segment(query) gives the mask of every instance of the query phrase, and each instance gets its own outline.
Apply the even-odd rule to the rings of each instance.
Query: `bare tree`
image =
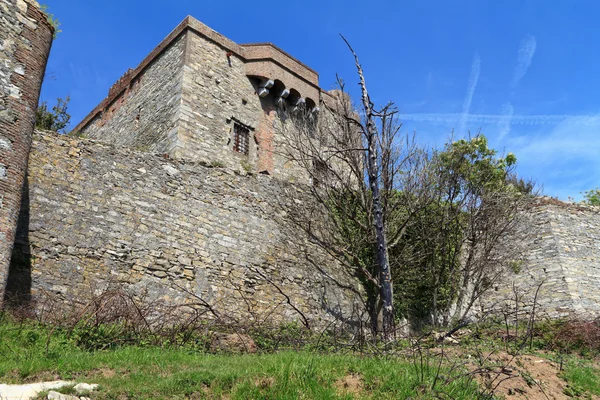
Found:
[[[387,339],[394,331],[394,318],[392,276],[390,268],[389,251],[400,243],[414,209],[418,208],[414,191],[424,186],[418,173],[425,157],[424,153],[418,149],[412,137],[401,136],[396,107],[391,103],[376,111],[369,96],[363,72],[355,52],[346,41],[355,59],[362,95],[358,112],[344,90],[344,82],[338,77],[339,90],[324,93],[322,109],[318,114],[303,108],[279,109],[282,121],[280,132],[285,142],[282,147],[285,157],[294,161],[311,184],[312,204],[296,209],[293,217],[323,248],[356,273],[365,285],[371,310],[371,320],[374,329],[382,332]],[[399,204],[410,205],[399,212]]]
[[[339,90],[324,93],[320,112],[301,107],[279,108],[281,122],[279,129],[284,142],[279,149],[299,167],[299,175],[306,177],[312,201],[292,210],[291,217],[312,239],[360,278],[366,289],[373,329],[382,332],[385,339],[394,331],[394,317],[411,315],[411,308],[417,308],[423,321],[445,326],[457,321],[463,321],[477,300],[500,279],[508,264],[520,258],[517,249],[502,247],[503,238],[512,233],[518,221],[519,211],[527,201],[531,188],[520,187],[513,178],[514,156],[497,157],[495,151],[488,148],[486,138],[480,135],[468,140],[450,141],[442,151],[425,151],[417,146],[413,136],[401,134],[397,110],[392,102],[377,110],[369,96],[363,71],[356,54],[348,42],[344,39],[354,57],[361,90],[360,106],[354,106],[345,91],[344,82],[338,77]],[[394,300],[401,305],[399,312],[394,311]],[[293,197],[299,188],[290,188]],[[399,286],[394,294],[392,284]]]

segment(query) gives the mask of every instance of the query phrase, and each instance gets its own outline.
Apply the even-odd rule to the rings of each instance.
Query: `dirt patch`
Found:
[[[512,356],[503,352],[490,356],[483,367],[468,364],[469,369],[475,373],[475,378],[481,386],[489,391],[494,390],[494,394],[498,397],[509,400],[532,399],[571,399],[563,392],[568,385],[560,376],[559,365],[546,359],[531,355]],[[598,399],[596,396],[591,398]]]
[[[256,353],[258,349],[253,339],[249,335],[236,333],[228,334],[214,333],[210,347],[212,352],[241,353]]]
[[[349,374],[342,377],[335,382],[334,386],[341,394],[346,395],[359,395],[362,393],[364,386],[363,377],[359,374]]]
[[[262,389],[267,389],[273,386],[274,386],[275,382],[276,382],[274,377],[262,377],[255,380],[255,386]]]
[[[22,379],[23,383],[27,384],[32,383],[48,381],[54,381],[62,379],[59,374],[53,371],[40,371],[26,377]]]

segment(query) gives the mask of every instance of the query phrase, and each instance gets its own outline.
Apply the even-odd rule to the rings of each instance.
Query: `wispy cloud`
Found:
[[[514,107],[510,101],[502,106],[501,114],[506,117],[505,121],[501,122],[501,125],[498,137],[499,140],[510,134],[511,128],[512,118],[514,114]]]
[[[536,50],[536,39],[533,35],[527,34],[522,40],[519,47],[517,63],[514,70],[513,78],[511,82],[511,88],[514,89],[519,82],[526,74],[531,64],[534,55]]]
[[[600,159],[597,152],[600,147],[600,137],[597,133],[600,129],[600,114],[586,117],[580,116],[566,118],[550,130],[546,130],[543,134],[526,135],[510,138],[510,150],[516,154],[519,161],[519,169],[536,178],[539,182],[544,184],[544,193],[565,199],[569,196],[581,198],[579,193],[597,186],[600,179]]]
[[[463,103],[462,116],[460,120],[459,131],[461,134],[464,133],[466,123],[468,119],[472,101],[475,90],[479,79],[481,63],[481,60],[478,54],[475,54],[472,64],[467,88],[467,92]]]
[[[596,115],[571,115],[567,114],[531,115],[497,114],[475,114],[453,113],[416,113],[414,114],[400,114],[400,118],[406,121],[421,121],[445,123],[450,123],[459,121],[470,122],[485,124],[503,124],[510,120],[512,125],[555,125],[567,120],[574,121],[583,125],[595,125],[600,123],[600,116]]]

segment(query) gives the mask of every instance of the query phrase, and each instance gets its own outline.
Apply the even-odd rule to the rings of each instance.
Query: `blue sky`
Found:
[[[421,143],[430,147],[443,145],[454,130],[454,138],[481,131],[496,149],[517,154],[519,174],[542,184],[545,194],[565,199],[570,196],[580,200],[582,191],[600,186],[600,79],[595,78],[600,70],[600,57],[595,48],[600,41],[600,30],[596,19],[600,12],[600,3],[595,1],[533,1],[527,0],[489,1],[418,1],[330,0],[276,1],[156,0],[86,1],[44,0],[61,23],[63,31],[53,45],[41,98],[52,104],[56,97],[71,96],[72,128],[106,96],[109,87],[129,68],[133,68],[188,14],[238,43],[272,42],[317,71],[323,88],[334,88],[336,73],[344,79],[357,100],[357,81],[352,58],[337,34],[343,33],[352,44],[361,59],[372,98],[378,105],[394,100],[403,115],[405,132],[414,132]]]

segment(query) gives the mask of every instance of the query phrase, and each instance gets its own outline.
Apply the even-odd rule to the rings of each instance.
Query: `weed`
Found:
[[[247,161],[246,160],[242,160],[241,159],[240,164],[243,169],[247,174],[251,174],[253,172],[253,168],[251,164]]]
[[[223,168],[227,165],[222,161],[218,160],[214,160],[210,162],[209,167],[216,168]]]
[[[62,31],[60,28],[61,24],[57,18],[51,13],[49,11],[48,5],[44,4],[43,3],[40,7],[41,11],[43,12],[47,19],[49,24],[54,28],[53,37],[55,40]]]

